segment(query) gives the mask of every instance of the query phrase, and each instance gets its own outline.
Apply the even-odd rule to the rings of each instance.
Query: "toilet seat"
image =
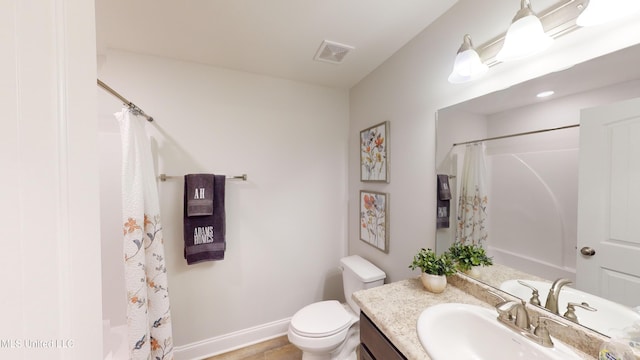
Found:
[[[297,312],[293,317],[290,324],[290,329],[300,336],[312,338],[328,337],[341,332],[348,328],[353,324],[355,320],[353,316],[349,314],[342,304],[335,300],[330,300],[314,303],[306,306]]]

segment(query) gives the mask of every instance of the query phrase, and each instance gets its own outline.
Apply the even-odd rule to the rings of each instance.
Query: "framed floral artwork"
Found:
[[[389,122],[386,121],[368,128],[360,132],[360,169],[361,181],[368,182],[389,182],[388,152],[389,148]]]
[[[388,241],[389,237],[388,228],[388,194],[377,192],[360,190],[360,239],[375,247],[381,251],[388,253]]]

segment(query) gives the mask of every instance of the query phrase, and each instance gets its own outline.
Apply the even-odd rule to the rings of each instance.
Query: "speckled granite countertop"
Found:
[[[522,279],[540,281],[548,281],[548,280],[523,272],[517,270],[500,264],[496,264],[486,267],[482,267],[480,270],[480,276],[476,279],[494,287],[499,288],[502,283],[508,280],[518,279]]]
[[[442,294],[433,294],[426,291],[419,279],[415,278],[387,284],[383,286],[357,292],[352,295],[354,299],[364,313],[366,313],[391,342],[409,359],[421,360],[429,358],[419,341],[416,329],[417,319],[424,309],[437,304],[454,302],[474,304],[482,306],[489,307],[489,305],[453,286],[449,285]]]
[[[414,278],[397,282],[366,290],[359,291],[353,294],[354,299],[361,309],[378,327],[391,342],[410,360],[429,360],[429,357],[418,339],[416,327],[418,317],[425,308],[442,303],[466,303],[491,308],[493,304],[489,304],[470,294],[474,292],[470,288],[478,285],[474,284],[459,284],[459,278],[455,281],[457,286],[449,284],[444,292],[440,294],[433,294],[426,291],[418,278]],[[585,359],[593,359],[595,358],[577,351]],[[486,288],[480,290],[486,293]]]

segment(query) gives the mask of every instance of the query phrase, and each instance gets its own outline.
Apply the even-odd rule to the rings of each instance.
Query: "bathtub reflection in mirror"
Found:
[[[640,44],[575,66],[569,69],[537,78],[510,88],[440,110],[437,115],[436,173],[450,175],[451,200],[450,205],[450,227],[436,230],[436,250],[441,253],[448,249],[455,239],[458,188],[465,145],[453,146],[459,143],[547,129],[562,128],[557,130],[484,141],[487,165],[488,193],[487,226],[489,235],[485,247],[495,262],[517,270],[535,280],[552,281],[560,277],[576,281],[576,260],[579,255],[577,248],[579,128],[570,126],[580,124],[580,110],[640,97],[640,68],[636,65],[640,60]],[[640,297],[621,300],[626,307],[640,306]],[[555,90],[555,95],[544,99],[536,98],[536,94],[546,90]],[[480,279],[499,289],[502,282]],[[595,330],[607,335],[606,326]]]

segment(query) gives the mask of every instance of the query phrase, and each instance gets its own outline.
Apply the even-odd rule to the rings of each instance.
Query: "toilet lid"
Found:
[[[351,325],[353,318],[338,301],[332,300],[315,303],[308,305],[297,312],[293,317],[291,321],[291,326],[294,331],[300,335],[310,337],[323,337],[332,335],[341,331]]]

